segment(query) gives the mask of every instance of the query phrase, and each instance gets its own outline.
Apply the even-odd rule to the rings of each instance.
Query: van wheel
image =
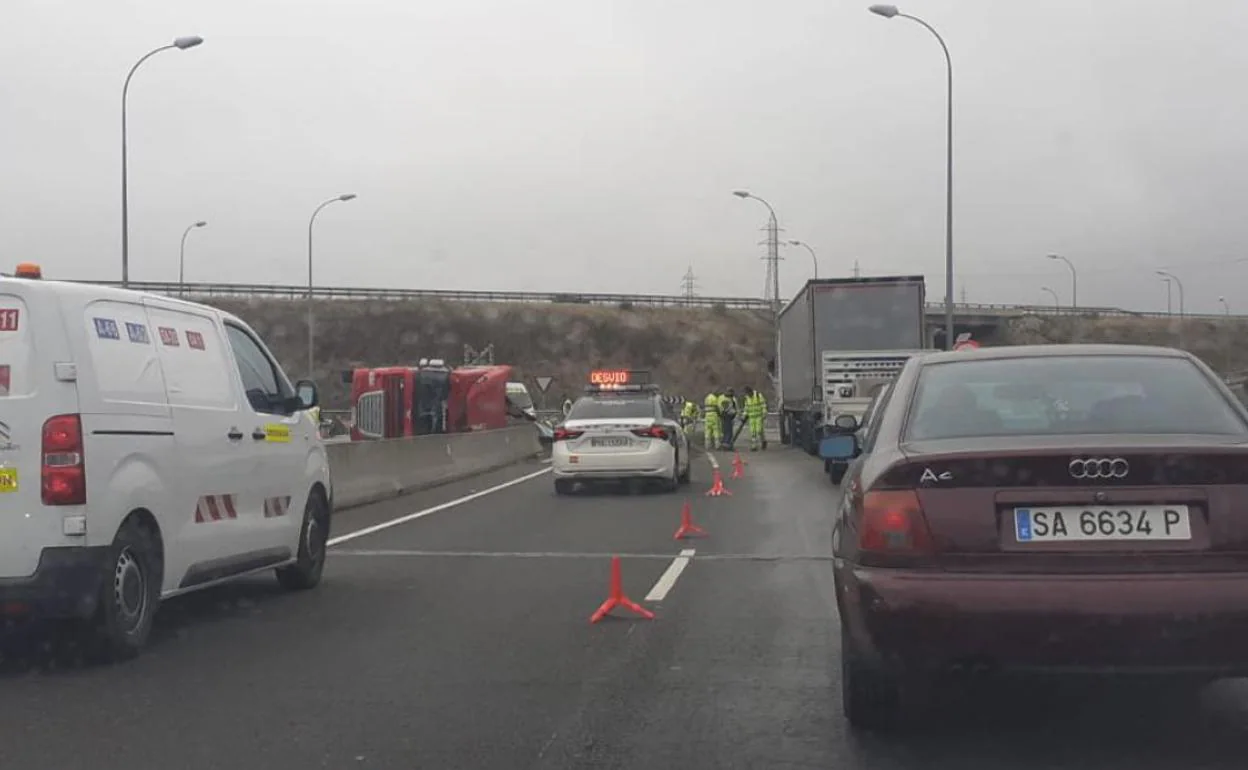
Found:
[[[556,479],[554,482],[554,487],[556,494],[562,496],[571,494],[573,489],[573,482],[565,479]]]
[[[867,660],[854,651],[849,635],[842,625],[841,636],[841,690],[844,716],[853,728],[871,731],[884,731],[896,726],[901,704],[900,684],[896,676]]]
[[[281,586],[289,590],[308,590],[319,584],[325,564],[330,521],[328,506],[320,493],[313,491],[309,496],[305,509],[300,535],[296,563],[276,569],[276,577]]]
[[[160,598],[162,565],[159,550],[150,532],[135,520],[129,520],[122,525],[109,549],[97,609],[90,628],[92,656],[105,661],[119,661],[136,657],[146,644]]]

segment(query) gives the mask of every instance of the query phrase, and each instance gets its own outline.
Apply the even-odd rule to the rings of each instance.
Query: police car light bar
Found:
[[[618,384],[614,383],[596,384],[592,384],[587,385],[585,391],[590,394],[599,393],[632,393],[655,392],[659,392],[659,388],[656,384],[640,383],[624,383]]]

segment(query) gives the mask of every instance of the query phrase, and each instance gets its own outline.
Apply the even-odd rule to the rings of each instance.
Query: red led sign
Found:
[[[596,370],[590,372],[590,383],[593,385],[614,385],[627,384],[630,380],[630,372],[626,370]]]

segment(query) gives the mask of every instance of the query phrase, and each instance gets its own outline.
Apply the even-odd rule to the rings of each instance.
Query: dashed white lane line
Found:
[[[551,468],[547,467],[537,471],[432,507],[418,511],[332,538],[327,541],[327,546],[332,546],[416,520],[435,513],[457,506],[533,479],[551,472]]]
[[[654,602],[663,601],[687,566],[696,552],[695,549],[683,549],[659,578],[650,591],[645,597],[645,601]]]

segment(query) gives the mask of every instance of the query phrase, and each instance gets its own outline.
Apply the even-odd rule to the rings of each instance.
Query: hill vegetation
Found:
[[[771,320],[767,312],[720,309],[628,307],[571,304],[494,303],[434,300],[326,300],[316,302],[316,364],[313,378],[321,385],[327,408],[346,408],[348,393],[341,374],[357,366],[415,364],[421,357],[442,358],[454,366],[463,363],[465,345],[479,351],[493,344],[494,361],[515,366],[515,377],[526,382],[541,405],[534,377],[553,376],[545,406],[555,408],[565,394],[578,394],[591,368],[622,367],[651,370],[667,392],[700,398],[712,387],[750,385],[770,391],[766,365],[774,344]],[[1029,317],[1010,320],[990,344],[1035,344],[1065,342],[1097,342],[1180,346],[1180,322],[1176,319],[1128,317]],[[261,333],[292,377],[307,377],[305,307],[302,301],[212,298],[211,303],[240,316]],[[1187,319],[1181,324],[1182,344],[1222,373],[1248,370],[1248,324],[1236,319]]]
[[[677,308],[636,308],[573,304],[490,303],[454,301],[366,301],[326,300],[315,303],[316,361],[313,377],[322,388],[326,408],[346,408],[348,392],[340,374],[358,366],[414,364],[421,358],[442,358],[452,365],[462,364],[466,345],[478,351],[492,344],[495,363],[514,365],[516,378],[525,381],[541,406],[534,377],[553,376],[545,405],[555,408],[565,394],[578,394],[593,368],[621,367],[650,370],[667,393],[701,397],[710,386],[767,387],[766,363],[772,346],[771,320],[766,312],[719,309]],[[263,336],[291,377],[307,377],[305,303],[268,299],[241,300],[214,298],[209,302],[246,320]]]

